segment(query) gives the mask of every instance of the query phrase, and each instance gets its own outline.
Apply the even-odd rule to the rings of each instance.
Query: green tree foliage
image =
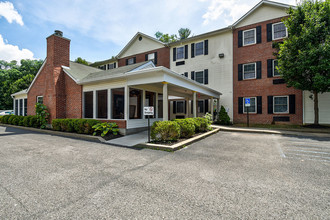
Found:
[[[330,76],[329,72],[330,68],[330,62],[329,58],[330,54],[330,28],[329,30],[330,13],[329,0],[319,1],[307,0],[298,5],[296,9],[291,8],[288,10],[289,18],[283,21],[288,30],[288,37],[282,44],[278,44],[278,48],[279,50],[277,55],[278,61],[278,71],[286,82],[289,87],[293,87],[302,90],[307,90],[313,93],[314,105],[314,124],[318,124],[318,93],[323,93],[330,90]]]
[[[75,61],[77,63],[83,64],[88,66],[89,65],[87,61],[86,60],[81,58],[82,57],[78,57]]]
[[[41,66],[43,62],[42,60],[21,60],[21,65],[18,65],[16,61],[7,62],[3,60],[0,60],[0,109],[12,109],[13,101],[10,95],[12,94],[28,88]]]
[[[159,31],[155,33],[156,38],[161,41],[165,43],[170,43],[175,42],[179,40],[185,39],[189,37],[191,33],[191,30],[188,28],[181,28],[178,30],[179,38],[176,34],[168,35],[170,34],[165,34]]]
[[[191,33],[191,30],[188,28],[180,28],[178,31],[180,40],[185,39],[189,37]]]

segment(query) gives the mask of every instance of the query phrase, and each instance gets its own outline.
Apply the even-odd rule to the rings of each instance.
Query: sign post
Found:
[[[250,98],[245,98],[245,107],[248,107],[246,108],[247,110],[247,127],[249,127],[249,112],[250,102]]]
[[[150,107],[144,107],[144,115],[148,117],[148,144],[150,141],[150,115],[154,115],[154,107],[152,106],[148,106]]]

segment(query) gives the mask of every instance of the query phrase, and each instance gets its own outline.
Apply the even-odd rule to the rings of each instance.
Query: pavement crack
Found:
[[[26,212],[30,213],[30,212],[27,208],[19,199],[14,196],[14,194],[13,194],[5,187],[1,184],[0,183],[0,187],[5,190],[5,192],[19,204],[20,204],[20,205]]]

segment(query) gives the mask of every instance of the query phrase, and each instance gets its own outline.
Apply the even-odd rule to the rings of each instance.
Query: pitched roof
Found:
[[[89,74],[93,72],[101,71],[100,70],[100,69],[88,66],[83,64],[77,63],[70,61],[70,67],[62,66],[64,72],[66,73],[76,82],[87,76]]]
[[[95,67],[106,64],[117,61],[117,59],[118,58],[114,57],[106,60],[101,61],[97,61],[93,63],[90,64],[90,66]]]
[[[22,90],[13,94],[11,94],[11,96],[15,96],[23,94],[27,94],[27,90],[29,89],[26,89]]]

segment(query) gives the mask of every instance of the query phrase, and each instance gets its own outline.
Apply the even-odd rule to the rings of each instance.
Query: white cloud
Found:
[[[0,60],[4,60],[8,62],[15,60],[16,60],[19,64],[21,59],[35,59],[34,56],[33,52],[27,49],[19,49],[19,47],[14,45],[9,44],[5,43],[8,41],[6,39],[5,41],[0,33]]]
[[[24,24],[22,18],[22,17],[17,11],[14,7],[12,3],[10,2],[0,2],[0,18],[2,17],[6,18],[6,20],[10,23],[12,23],[14,21],[18,23],[19,25],[23,26]]]

